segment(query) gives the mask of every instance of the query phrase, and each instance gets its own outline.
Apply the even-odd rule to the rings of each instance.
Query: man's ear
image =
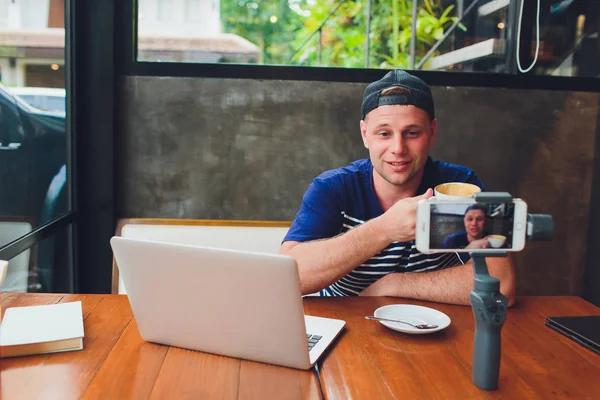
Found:
[[[433,147],[434,144],[436,139],[437,135],[438,126],[437,119],[433,119],[431,122],[430,127],[431,125],[431,135],[429,143],[429,148]]]
[[[361,135],[365,148],[369,149],[368,145],[366,131],[366,124],[364,120],[361,120],[360,123],[360,127]]]

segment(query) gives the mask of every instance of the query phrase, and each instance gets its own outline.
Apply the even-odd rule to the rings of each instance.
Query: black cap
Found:
[[[392,70],[386,74],[383,78],[368,85],[365,90],[361,107],[361,112],[362,120],[372,110],[382,105],[400,104],[401,105],[413,105],[426,111],[429,115],[431,119],[435,118],[434,105],[433,98],[429,86],[421,79],[402,70]],[[410,94],[384,96],[380,98],[380,92],[391,87],[401,87],[410,91]]]
[[[483,211],[485,214],[486,212],[486,208],[483,204],[479,203],[475,203],[466,208],[465,214],[470,211],[472,210],[476,210]]]

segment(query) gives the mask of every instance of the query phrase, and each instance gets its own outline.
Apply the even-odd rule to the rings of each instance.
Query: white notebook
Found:
[[[0,327],[0,357],[13,357],[17,356],[79,350],[83,349],[83,340],[84,334],[82,308],[81,301],[38,306],[18,307],[7,308]]]

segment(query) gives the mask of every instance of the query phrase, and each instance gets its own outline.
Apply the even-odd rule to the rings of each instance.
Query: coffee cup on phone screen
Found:
[[[492,248],[501,248],[504,244],[506,240],[506,237],[502,235],[495,234],[493,235],[489,235],[486,237],[489,243]]]

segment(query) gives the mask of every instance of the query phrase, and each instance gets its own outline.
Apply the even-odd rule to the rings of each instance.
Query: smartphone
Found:
[[[469,252],[475,250],[485,252],[510,251],[519,251],[524,248],[527,228],[527,205],[522,199],[515,199],[507,203],[479,203],[472,199],[452,201],[431,199],[419,201],[417,208],[416,229],[416,248],[423,253],[450,252]]]

